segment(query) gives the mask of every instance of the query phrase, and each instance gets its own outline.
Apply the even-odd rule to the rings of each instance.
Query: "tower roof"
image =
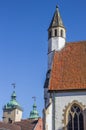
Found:
[[[16,99],[16,92],[14,90],[11,96],[11,100],[4,106],[3,110],[8,110],[17,109],[15,108],[22,110],[21,106],[19,104]]]
[[[33,109],[30,113],[29,119],[30,118],[31,119],[35,119],[39,118],[39,114],[37,110],[36,102],[34,100]]]
[[[59,10],[58,6],[56,6],[56,9],[54,15],[50,24],[49,29],[53,27],[64,27],[63,23]]]

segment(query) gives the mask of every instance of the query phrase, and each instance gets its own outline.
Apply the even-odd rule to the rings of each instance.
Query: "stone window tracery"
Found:
[[[70,110],[68,116],[68,125],[67,130],[84,130],[84,122],[82,109],[77,105],[73,105]]]

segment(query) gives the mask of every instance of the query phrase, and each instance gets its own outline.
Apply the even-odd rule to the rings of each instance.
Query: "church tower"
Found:
[[[56,10],[53,17],[49,27],[48,30],[48,70],[51,69],[53,56],[54,51],[59,51],[64,48],[66,40],[66,30],[63,23],[59,10],[58,6],[56,6]]]
[[[48,68],[44,85],[44,97],[45,105],[43,113],[44,125],[44,130],[86,130],[86,123],[85,125],[86,119],[86,71],[86,41],[83,41],[66,43],[66,30],[63,24],[63,23],[58,7],[56,7],[56,11],[55,12],[48,30]]]
[[[11,100],[3,107],[3,122],[8,123],[13,123],[17,121],[21,121],[22,117],[22,109],[18,102],[17,103],[16,97],[16,93],[14,90],[11,96]]]

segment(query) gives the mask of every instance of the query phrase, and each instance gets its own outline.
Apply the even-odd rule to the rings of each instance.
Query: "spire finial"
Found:
[[[36,102],[35,101],[36,101],[36,97],[34,96],[32,97],[34,101],[33,107],[33,109],[30,113],[29,119],[30,118],[31,119],[35,119],[39,118],[39,114],[37,110]]]
[[[13,100],[16,100],[16,96],[15,89],[16,86],[15,83],[13,83],[11,84],[14,90],[11,96],[12,101]]]
[[[57,3],[56,8],[56,9],[59,8]]]
[[[35,104],[36,100],[36,97],[35,96],[31,97],[33,98]]]
[[[15,89],[16,85],[15,83],[10,84],[14,87],[12,88]]]

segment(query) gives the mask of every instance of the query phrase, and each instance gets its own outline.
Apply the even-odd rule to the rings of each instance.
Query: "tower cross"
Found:
[[[36,97],[35,96],[31,97],[34,99],[34,103],[36,101]]]
[[[15,84],[15,83],[10,84],[12,85],[15,90],[16,85]]]

